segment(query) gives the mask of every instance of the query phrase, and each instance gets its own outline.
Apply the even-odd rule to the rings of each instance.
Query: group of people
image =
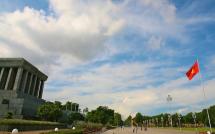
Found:
[[[138,129],[138,123],[137,123],[133,120],[132,119],[131,124],[133,128],[133,133],[137,133]],[[140,128],[142,132],[143,128],[144,126],[144,131],[147,131],[147,125],[145,124],[141,124]]]

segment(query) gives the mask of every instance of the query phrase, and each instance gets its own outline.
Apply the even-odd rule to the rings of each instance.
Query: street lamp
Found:
[[[159,121],[158,123],[158,118],[156,118],[156,122],[157,126],[158,129],[158,125]]]
[[[181,116],[182,115],[178,114],[178,118],[180,130],[181,132]]]
[[[171,110],[171,103],[172,99],[171,95],[168,95],[167,97],[167,101],[170,105],[170,112]],[[171,111],[169,116],[171,127],[173,127],[172,124],[173,126],[172,122]]]
[[[171,116],[172,115],[168,114],[168,120],[172,128],[172,121]]]
[[[162,126],[163,129],[163,124],[164,120],[162,116],[161,118]]]
[[[194,120],[196,133],[197,134],[197,129],[196,118],[196,114],[194,113],[192,113],[192,116]]]
[[[148,122],[148,127],[151,127],[151,119],[149,119]]]
[[[155,126],[155,121],[153,117],[152,122],[152,127]]]

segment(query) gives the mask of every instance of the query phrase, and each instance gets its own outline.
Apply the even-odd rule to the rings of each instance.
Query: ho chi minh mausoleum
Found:
[[[15,118],[31,118],[35,117],[38,106],[44,103],[46,101],[42,99],[42,98],[44,83],[47,79],[48,77],[31,64],[24,59],[22,58],[0,58],[0,118],[5,116],[8,112],[11,112]]]

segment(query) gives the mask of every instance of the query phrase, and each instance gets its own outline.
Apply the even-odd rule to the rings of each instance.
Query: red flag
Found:
[[[199,71],[200,70],[199,67],[198,61],[196,61],[186,74],[186,75],[190,81],[191,79],[192,81],[192,79]]]

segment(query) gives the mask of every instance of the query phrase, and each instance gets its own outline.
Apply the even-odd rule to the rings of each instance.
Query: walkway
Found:
[[[133,129],[129,127],[123,129],[119,128],[112,130],[107,131],[102,134],[195,134],[197,133],[190,131],[182,131],[171,129],[153,128],[150,128],[146,131],[142,130],[142,132],[140,128],[137,129],[137,133],[136,132],[136,131],[133,133]]]

